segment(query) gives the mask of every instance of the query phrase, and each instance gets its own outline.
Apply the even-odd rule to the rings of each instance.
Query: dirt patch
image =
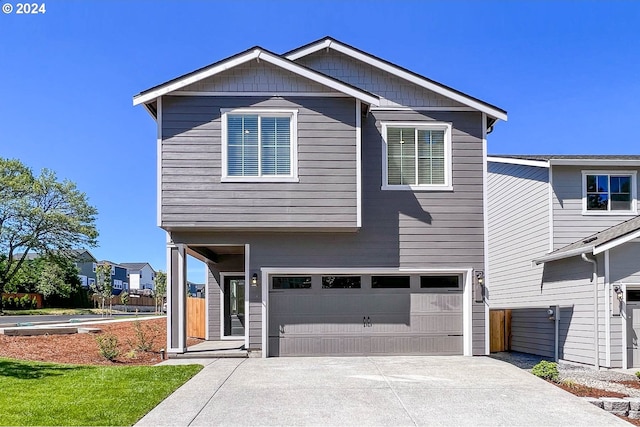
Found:
[[[592,398],[611,397],[622,398],[627,396],[625,394],[611,391],[608,391],[579,384],[575,383],[551,383],[577,396],[584,397],[594,397]]]
[[[101,334],[110,334],[117,337],[120,354],[114,362],[105,359],[99,353],[95,334],[51,335],[16,337],[0,335],[0,357],[15,358],[15,359],[91,365],[152,365],[161,362],[160,350],[166,346],[166,318],[152,320],[119,322],[95,325],[102,330]],[[140,340],[136,334],[136,322],[152,344],[150,352],[140,351],[135,348]],[[187,344],[190,346],[202,341],[190,338]]]
[[[630,388],[640,389],[640,381],[636,380],[633,380],[629,381],[615,381],[615,383],[623,385]]]

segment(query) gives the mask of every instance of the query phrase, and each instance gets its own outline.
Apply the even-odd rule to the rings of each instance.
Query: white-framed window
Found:
[[[451,174],[452,164],[452,156],[451,139],[452,127],[450,123],[438,122],[387,122],[382,124],[383,138],[383,179],[382,188],[389,190],[452,190]]]
[[[80,283],[81,281],[81,286],[86,287],[88,286],[87,277],[88,276],[83,275],[79,275]]]
[[[115,276],[116,273],[115,266],[112,266],[111,269],[111,275],[114,276]]]
[[[94,273],[97,272],[97,265],[96,263],[92,263],[92,268]]]
[[[297,110],[281,109],[245,108],[247,109],[221,109],[222,157],[222,182],[260,181],[277,182],[298,182],[297,159]]]
[[[592,170],[590,171],[582,171],[582,205],[583,215],[637,215],[637,171],[604,171]]]
[[[95,285],[95,279],[93,278],[88,278],[88,285],[90,286]]]
[[[122,289],[123,287],[123,281],[121,280],[115,279],[113,282],[113,288],[116,289]]]

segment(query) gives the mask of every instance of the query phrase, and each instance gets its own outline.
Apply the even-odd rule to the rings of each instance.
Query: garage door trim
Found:
[[[262,357],[267,359],[269,352],[269,339],[268,335],[269,327],[269,304],[270,276],[275,275],[373,275],[398,274],[462,274],[463,286],[463,356],[472,356],[472,286],[473,268],[421,268],[401,269],[379,268],[340,268],[268,267],[260,268],[261,275],[262,297]]]

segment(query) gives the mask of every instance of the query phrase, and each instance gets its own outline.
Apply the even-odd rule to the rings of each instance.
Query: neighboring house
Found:
[[[188,282],[188,295],[192,297],[203,298],[204,298],[205,294],[205,285],[203,284],[198,284],[190,282]]]
[[[142,290],[146,289],[150,290],[154,290],[155,286],[154,283],[155,271],[149,263],[121,263],[120,265],[126,268],[128,273],[129,287],[132,290]]]
[[[88,250],[75,250],[73,251],[75,262],[79,272],[78,275],[80,279],[82,286],[86,288],[95,283],[96,278],[96,274],[97,260]]]
[[[135,95],[133,105],[143,105],[157,123],[158,181],[158,225],[168,232],[168,353],[173,354],[186,352],[186,259],[189,254],[207,263],[207,340],[242,339],[248,351],[260,351],[263,357],[294,355],[483,355],[489,351],[485,331],[489,313],[481,292],[486,259],[485,220],[486,137],[498,120],[507,120],[506,111],[333,39],[324,38],[282,55],[255,47]]]
[[[111,268],[112,290],[112,295],[118,295],[124,290],[129,291],[129,285],[127,275],[127,269],[123,266],[110,261],[103,260],[98,263],[98,265],[110,264]]]
[[[511,349],[576,362],[607,367],[640,367],[640,354],[637,348],[637,338],[640,334],[640,223],[637,203],[640,156],[490,156],[488,160],[489,266],[487,284],[490,309],[511,309]]]

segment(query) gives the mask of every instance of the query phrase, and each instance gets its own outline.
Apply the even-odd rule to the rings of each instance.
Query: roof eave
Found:
[[[479,100],[426,78],[410,72],[388,62],[353,47],[344,44],[330,37],[326,37],[295,50],[289,52],[284,55],[286,58],[293,61],[321,50],[330,48],[347,55],[402,78],[427,89],[461,103],[482,112],[495,119],[506,121],[508,120],[507,112],[497,107]]]
[[[583,246],[585,247],[575,248],[575,249],[563,252],[553,252],[537,259],[531,261],[537,265],[539,265],[548,262],[554,261],[562,259],[568,258],[586,253],[590,253],[594,252],[594,246]]]

